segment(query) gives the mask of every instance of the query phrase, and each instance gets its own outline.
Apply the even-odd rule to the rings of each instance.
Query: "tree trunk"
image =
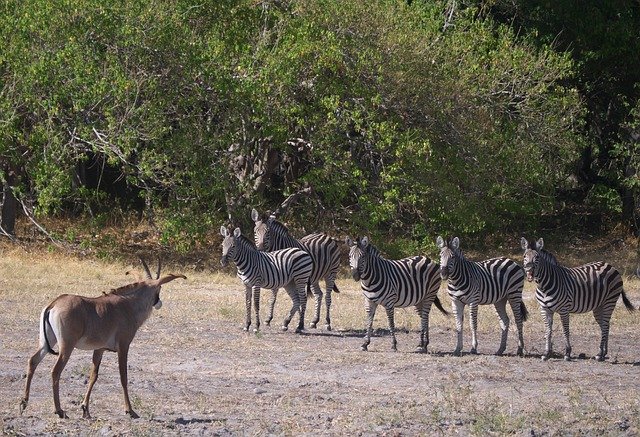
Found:
[[[13,172],[9,171],[5,182],[3,185],[2,208],[0,218],[0,227],[4,233],[13,236],[15,235],[15,226],[17,210],[17,203],[13,191],[13,186],[15,179]]]

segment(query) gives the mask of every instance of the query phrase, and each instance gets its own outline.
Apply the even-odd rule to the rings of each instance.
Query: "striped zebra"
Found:
[[[225,226],[221,226],[221,234],[224,238],[222,245],[222,255],[221,264],[225,266],[230,258],[235,262],[238,276],[246,287],[246,302],[247,314],[245,330],[249,328],[251,321],[251,292],[253,287],[266,288],[273,290],[283,286],[291,298],[293,303],[289,314],[284,320],[282,329],[286,331],[294,313],[299,312],[300,318],[296,332],[302,332],[304,328],[304,319],[306,307],[306,288],[312,268],[312,258],[305,252],[296,248],[292,248],[266,253],[257,250],[253,242],[241,234],[240,228],[236,228],[232,236]],[[259,294],[255,297],[256,309],[256,332],[259,328]]]
[[[375,314],[378,305],[385,307],[392,339],[392,350],[397,351],[397,342],[395,334],[394,309],[414,306],[421,318],[421,333],[418,351],[426,353],[429,340],[428,320],[432,304],[445,314],[449,314],[441,305],[437,295],[440,285],[440,279],[437,265],[428,258],[423,256],[415,256],[398,260],[388,260],[381,256],[379,252],[369,241],[367,237],[354,241],[347,237],[346,242],[350,248],[349,261],[353,279],[361,282],[361,288],[365,298],[366,311],[368,319],[365,341],[361,347],[362,351],[367,351],[372,333],[372,327]]]
[[[330,314],[332,298],[332,291],[340,292],[335,282],[340,265],[340,253],[339,248],[335,240],[324,234],[316,233],[308,235],[298,240],[293,237],[285,225],[275,219],[273,215],[265,221],[261,220],[258,211],[253,209],[251,215],[252,219],[255,223],[254,232],[255,242],[258,250],[271,251],[293,247],[301,249],[309,253],[313,261],[313,266],[310,278],[310,286],[314,296],[315,304],[314,317],[310,324],[311,329],[316,327],[319,321],[323,294],[320,284],[320,280],[324,279],[326,288],[325,294],[326,312],[326,330],[332,331]],[[277,294],[277,290],[273,290],[266,322],[268,325],[272,318]]]
[[[608,339],[611,315],[621,294],[626,308],[631,312],[634,308],[624,292],[622,277],[614,267],[604,262],[596,262],[573,268],[569,268],[549,262],[546,256],[541,256],[544,245],[543,238],[538,239],[534,247],[523,237],[520,243],[524,252],[524,267],[528,280],[536,282],[536,297],[545,321],[545,351],[541,359],[546,360],[550,358],[552,351],[551,338],[554,312],[558,312],[563,326],[565,341],[565,349],[564,360],[571,360],[571,350],[569,324],[569,314],[593,311],[593,315],[601,330],[600,350],[595,359],[602,362],[605,358],[608,350]]]
[[[443,280],[448,280],[448,293],[452,300],[453,311],[456,318],[457,344],[453,355],[461,355],[463,340],[463,331],[464,305],[469,305],[472,340],[471,354],[477,354],[477,314],[479,305],[493,304],[500,320],[501,334],[501,343],[495,355],[501,355],[506,349],[509,325],[509,319],[506,308],[507,301],[512,309],[518,333],[518,342],[517,355],[521,357],[524,353],[523,322],[527,320],[528,312],[522,300],[522,294],[524,283],[524,273],[522,268],[513,260],[506,258],[497,258],[474,262],[466,259],[459,247],[459,238],[455,237],[448,243],[439,235],[436,242],[441,251],[440,256],[440,272]]]

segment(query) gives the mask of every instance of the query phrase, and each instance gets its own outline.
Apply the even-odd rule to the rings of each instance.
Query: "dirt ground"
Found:
[[[539,359],[543,344],[543,324],[529,284],[524,292],[531,317],[525,327],[526,357],[515,357],[515,329],[511,329],[507,356],[492,356],[499,343],[498,319],[490,308],[480,308],[479,355],[451,356],[455,343],[454,320],[433,311],[430,325],[431,337],[428,354],[413,353],[418,341],[418,317],[410,310],[397,311],[398,352],[391,352],[388,331],[378,328],[367,353],[360,351],[365,319],[363,301],[356,283],[345,277],[338,280],[342,293],[334,295],[333,332],[326,331],[323,324],[300,335],[278,329],[289,303],[286,294],[280,293],[273,326],[263,326],[259,334],[243,332],[243,289],[232,275],[183,271],[189,279],[168,284],[162,289],[163,306],[143,325],[131,346],[129,358],[129,386],[134,408],[142,418],[134,420],[125,415],[115,353],[106,353],[91,401],[92,420],[83,420],[80,406],[87,382],[92,353],[76,350],[61,377],[61,402],[70,419],[60,419],[54,416],[50,372],[55,358],[49,355],[36,371],[29,406],[23,415],[18,414],[27,361],[37,345],[39,310],[63,291],[94,296],[129,282],[122,273],[127,266],[55,257],[20,255],[0,251],[0,410],[3,434],[11,435],[366,435],[638,435],[640,431],[640,312],[628,314],[620,303],[614,314],[608,361],[600,363],[588,358],[597,352],[599,335],[591,314],[572,317],[573,348],[576,359],[567,363],[558,356],[544,363]],[[636,306],[640,305],[640,281],[627,277],[627,292]],[[556,351],[564,350],[561,328],[557,318],[553,339]],[[375,327],[387,328],[383,310],[379,311]],[[469,350],[470,336],[465,319],[465,351]],[[266,313],[267,293],[263,291],[261,315]],[[443,287],[439,295],[448,309],[450,305]]]

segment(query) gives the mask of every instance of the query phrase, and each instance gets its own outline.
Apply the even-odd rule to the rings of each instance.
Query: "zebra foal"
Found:
[[[626,308],[632,312],[634,308],[624,292],[622,278],[619,272],[609,264],[604,262],[596,262],[573,268],[568,268],[552,262],[543,253],[544,242],[542,238],[538,239],[534,247],[523,237],[520,244],[524,251],[523,260],[528,281],[536,281],[536,298],[540,306],[545,323],[545,351],[542,357],[543,361],[549,359],[552,353],[552,344],[551,339],[554,312],[558,312],[563,326],[565,341],[565,350],[564,359],[570,361],[572,348],[570,342],[569,313],[584,313],[593,310],[593,315],[601,330],[600,350],[595,359],[602,362],[607,355],[610,320],[620,294]]]
[[[361,282],[361,288],[365,298],[366,311],[368,319],[365,341],[360,349],[367,352],[372,332],[372,326],[377,306],[381,305],[385,308],[392,338],[392,350],[397,351],[397,342],[395,334],[394,309],[411,306],[415,307],[421,319],[421,333],[418,351],[426,353],[429,340],[429,332],[428,327],[429,315],[433,302],[443,314],[448,314],[441,304],[437,295],[440,285],[440,279],[437,265],[427,257],[417,256],[396,260],[388,260],[381,256],[379,252],[369,241],[367,237],[354,241],[347,237],[346,244],[350,247],[349,261],[353,279]]]
[[[323,293],[319,283],[323,278],[325,282],[326,322],[326,330],[332,331],[330,314],[332,299],[332,291],[340,292],[335,282],[340,265],[340,255],[339,248],[335,240],[327,235],[318,233],[310,234],[298,240],[290,234],[288,228],[272,215],[266,221],[262,220],[257,210],[253,208],[251,217],[255,224],[254,231],[255,243],[258,249],[268,252],[292,247],[304,250],[311,256],[313,263],[310,279],[310,286],[314,296],[315,304],[314,317],[310,324],[310,328],[316,328],[320,315]],[[272,318],[276,299],[277,290],[273,290],[269,311],[266,321],[268,326]]]
[[[441,250],[440,257],[440,268],[441,278],[448,281],[448,292],[453,304],[453,311],[456,318],[457,344],[453,355],[461,355],[463,340],[463,328],[464,306],[469,304],[472,339],[471,354],[477,353],[477,321],[478,305],[493,304],[500,320],[501,334],[501,343],[495,355],[500,355],[505,351],[508,337],[509,319],[506,308],[507,301],[513,312],[518,334],[518,342],[517,355],[521,357],[524,353],[523,322],[527,320],[528,312],[522,300],[522,294],[524,283],[524,273],[521,267],[513,260],[506,258],[496,258],[478,262],[467,260],[459,248],[459,238],[455,237],[448,243],[440,235],[435,242]]]
[[[300,318],[296,332],[302,332],[304,328],[304,319],[306,307],[306,289],[312,267],[312,260],[309,254],[299,249],[293,248],[267,253],[258,251],[253,242],[241,234],[241,230],[237,227],[231,235],[225,226],[221,226],[221,235],[223,236],[221,265],[225,266],[230,258],[235,262],[237,269],[237,275],[246,287],[247,317],[247,323],[245,329],[249,328],[251,317],[251,293],[253,287],[264,288],[275,290],[283,286],[291,298],[293,303],[289,314],[284,320],[282,329],[287,330],[289,324],[295,313],[299,312]],[[256,332],[259,327],[258,305],[256,303]],[[254,300],[259,301],[259,293]]]

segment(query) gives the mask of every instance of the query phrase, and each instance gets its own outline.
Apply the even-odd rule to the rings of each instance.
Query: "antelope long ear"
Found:
[[[251,217],[254,222],[256,222],[260,220],[260,217],[258,212],[254,207],[251,212]]]
[[[442,236],[438,236],[436,240],[436,243],[439,248],[443,249],[446,245]]]
[[[236,237],[236,238],[240,236],[241,235],[241,231],[239,227],[237,228],[235,228],[234,233],[234,237]]]
[[[528,241],[525,237],[521,237],[521,247],[524,251],[528,250],[529,246],[529,242]]]
[[[458,237],[455,237],[451,242],[451,247],[454,249],[459,249],[459,246],[460,242]]]
[[[221,226],[220,230],[220,234],[224,237],[228,237],[229,236],[229,232],[227,228],[225,226]]]
[[[539,251],[543,249],[544,245],[544,243],[543,238],[539,238],[536,243],[536,250]]]

